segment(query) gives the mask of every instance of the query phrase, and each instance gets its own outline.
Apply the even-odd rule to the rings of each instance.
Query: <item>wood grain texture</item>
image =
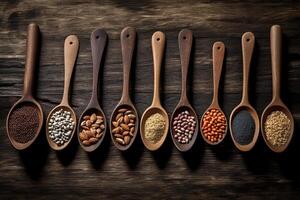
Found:
[[[299,84],[300,70],[300,3],[295,1],[283,1],[277,2],[251,0],[247,1],[176,1],[170,2],[146,0],[142,1],[87,1],[83,4],[79,1],[37,1],[5,0],[0,2],[0,138],[0,175],[0,199],[69,199],[83,197],[87,199],[181,199],[185,198],[196,199],[281,199],[298,199],[300,192],[300,164],[299,160],[300,146],[300,88]],[[71,102],[78,116],[86,106],[91,96],[92,86],[92,65],[90,41],[90,33],[96,28],[104,28],[108,34],[108,44],[105,54],[103,74],[100,78],[100,103],[107,117],[111,115],[113,109],[120,99],[122,91],[122,63],[120,33],[125,26],[135,27],[137,32],[137,46],[132,69],[132,98],[140,115],[151,104],[153,83],[153,67],[151,47],[151,35],[159,29],[166,34],[166,47],[161,76],[161,100],[168,113],[172,113],[180,98],[181,73],[179,52],[177,39],[179,31],[184,27],[193,31],[194,39],[191,60],[190,88],[191,102],[200,117],[211,101],[213,88],[211,47],[215,41],[223,41],[226,47],[226,51],[220,88],[220,105],[228,117],[233,108],[240,102],[242,86],[241,34],[249,30],[255,34],[256,40],[253,65],[250,77],[250,101],[260,115],[271,99],[272,85],[269,33],[272,24],[281,24],[283,31],[282,97],[295,118],[295,136],[287,153],[279,155],[270,152],[260,137],[258,143],[251,152],[244,154],[237,152],[228,134],[223,145],[215,148],[207,146],[199,136],[192,152],[182,154],[177,151],[169,136],[161,151],[154,153],[147,152],[138,137],[132,151],[125,153],[118,152],[107,136],[103,147],[93,154],[85,154],[75,139],[69,148],[62,152],[56,153],[49,149],[43,131],[35,146],[24,152],[18,152],[11,147],[5,132],[5,118],[11,106],[22,94],[26,47],[26,35],[27,25],[31,22],[36,22],[40,27],[42,35],[41,39],[40,66],[37,70],[37,78],[34,86],[36,95],[46,114],[60,102],[63,93],[64,71],[64,58],[63,49],[64,39],[67,35],[76,34],[80,41],[80,49],[71,89]]]

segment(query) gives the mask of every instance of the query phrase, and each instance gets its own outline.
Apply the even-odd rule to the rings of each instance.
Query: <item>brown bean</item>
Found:
[[[89,130],[88,130],[85,132],[88,138],[89,138],[94,136],[92,132]]]
[[[135,124],[133,123],[129,123],[128,126],[130,128],[135,126]]]
[[[96,136],[96,138],[100,139],[102,137],[103,133],[97,133]]]
[[[93,129],[94,128],[98,128],[99,126],[99,124],[92,124]]]
[[[89,127],[85,126],[82,126],[83,129],[88,130],[89,130]]]
[[[122,145],[126,145],[125,144],[124,140],[120,138],[116,138],[115,141],[120,144]]]
[[[124,136],[129,135],[129,131],[125,131],[121,134]]]
[[[82,126],[80,127],[82,127],[86,125],[86,121],[82,121],[80,125]]]
[[[127,130],[125,131],[129,131],[130,130],[128,125],[124,124],[121,124],[122,129]]]
[[[96,129],[92,128],[90,131],[93,136],[94,138],[96,134]]]
[[[97,143],[98,139],[94,137],[93,137],[89,139],[90,144],[93,144]]]
[[[124,118],[123,117],[122,115],[117,121],[118,124],[121,124],[122,123]]]
[[[88,146],[90,146],[90,144],[89,140],[85,140],[81,143],[83,143],[83,145]]]
[[[123,135],[121,134],[115,134],[113,135],[117,138],[123,138]]]
[[[135,129],[135,127],[131,127],[130,130],[131,133],[134,133]]]
[[[113,121],[112,123],[114,127],[118,127],[119,124],[117,123],[119,122]]]
[[[97,119],[97,117],[95,113],[93,113],[90,118],[90,120],[93,124]]]
[[[124,115],[122,113],[118,113],[116,117],[116,120],[120,120],[118,119]]]
[[[128,110],[125,108],[121,108],[123,109],[119,109],[118,112],[121,113],[126,112]]]
[[[125,145],[128,145],[130,143],[131,137],[129,136],[125,136],[124,139]]]
[[[125,115],[124,118],[124,123],[127,124],[128,124],[130,119],[129,119],[128,115]]]
[[[86,121],[86,126],[89,127],[91,126],[92,122],[89,120]]]
[[[91,117],[87,115],[82,118],[85,120],[89,120],[90,118]]]
[[[81,141],[87,140],[88,138],[87,134],[86,133],[82,131],[81,133],[80,131],[79,137]]]
[[[112,132],[112,133],[117,134],[120,132],[120,131],[119,127],[117,127],[113,129]]]
[[[131,119],[135,119],[137,117],[133,114],[130,114],[127,116]]]
[[[101,124],[103,123],[103,120],[101,119],[97,119],[95,123],[100,125]]]
[[[125,112],[126,115],[130,114],[134,114],[132,110],[129,110]]]

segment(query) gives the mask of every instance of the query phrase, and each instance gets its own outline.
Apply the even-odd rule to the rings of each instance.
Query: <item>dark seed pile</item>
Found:
[[[33,105],[27,104],[29,105],[23,105],[13,110],[9,118],[8,127],[10,136],[17,142],[22,143],[26,143],[33,139],[38,130],[39,124],[39,112],[38,108],[34,105]]]
[[[250,143],[253,139],[255,128],[255,124],[254,120],[249,112],[245,110],[241,110],[234,118],[233,121],[233,134],[234,138],[239,144],[246,145]]]

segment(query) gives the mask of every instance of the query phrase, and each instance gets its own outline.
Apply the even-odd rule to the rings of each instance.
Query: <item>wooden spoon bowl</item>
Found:
[[[124,151],[130,148],[132,145],[136,137],[138,129],[139,123],[139,118],[138,113],[136,109],[131,100],[129,92],[130,78],[130,73],[134,51],[136,44],[136,30],[132,27],[125,27],[122,31],[120,35],[121,44],[122,50],[123,74],[123,90],[122,95],[120,101],[112,113],[111,117],[110,126],[110,130],[111,136],[113,143],[119,150]],[[113,128],[113,122],[115,119],[119,109],[121,109],[124,108],[133,111],[136,118],[135,119],[135,126],[134,131],[129,143],[124,145],[122,145],[117,142],[116,141],[115,137],[112,132]]]
[[[161,64],[162,62],[165,45],[165,36],[163,32],[157,31],[152,36],[152,50],[153,54],[154,72],[154,90],[152,103],[144,112],[141,119],[140,130],[141,137],[143,142],[145,146],[148,150],[153,151],[157,150],[161,147],[165,140],[168,133],[169,127],[169,120],[168,115],[164,108],[162,106],[160,100],[160,91],[159,93],[160,85],[160,80]],[[145,126],[146,120],[152,115],[156,113],[158,113],[162,115],[165,121],[165,127],[163,135],[157,143],[153,143],[149,141],[145,138]]]
[[[101,106],[93,105],[89,105],[83,112],[79,120],[78,127],[77,131],[78,141],[82,148],[87,152],[91,152],[98,148],[102,142],[105,136],[105,135],[107,128],[107,123],[106,118],[104,113],[100,107]],[[79,137],[79,133],[83,130],[82,129],[80,125],[84,119],[82,118],[85,116],[90,116],[94,113],[98,116],[102,116],[103,118],[103,123],[105,127],[103,131],[102,129],[103,134],[101,137],[98,141],[98,142],[89,146],[85,146],[82,142]]]
[[[240,104],[233,110],[230,116],[230,131],[232,139],[235,145],[240,151],[245,151],[243,152],[249,151],[253,148],[256,143],[257,139],[258,139],[260,126],[258,125],[260,124],[258,115],[255,109],[249,104]],[[255,129],[253,134],[253,138],[251,142],[247,144],[241,144],[236,140],[234,131],[233,130],[233,121],[237,114],[243,110],[248,111],[251,116],[253,120],[255,125]]]
[[[143,114],[141,120],[140,128],[141,136],[143,142],[146,148],[151,151],[154,151],[160,148],[164,142],[168,133],[169,125],[169,120],[167,112],[161,107],[151,106],[147,108]],[[165,121],[165,127],[164,132],[162,136],[158,142],[154,143],[151,142],[145,138],[145,125],[146,121],[150,116],[156,114],[154,113],[158,113],[162,115]]]
[[[178,150],[182,152],[185,152],[191,149],[197,138],[199,130],[199,121],[196,113],[192,106],[188,104],[183,104],[185,105],[177,105],[171,117],[171,133],[173,142]],[[191,139],[188,144],[183,144],[177,141],[177,140],[174,136],[175,131],[173,125],[172,127],[172,122],[173,122],[175,117],[180,113],[184,111],[188,111],[190,114],[190,115],[194,117],[195,119],[196,124],[194,132]]]
[[[287,107],[282,101],[280,95],[280,81],[281,77],[280,75],[281,59],[282,37],[282,31],[280,26],[279,25],[275,25],[271,27],[270,36],[271,47],[272,65],[272,77],[273,93],[273,97],[271,103],[267,106],[262,114],[261,121],[261,129],[264,140],[267,145],[272,151],[277,153],[285,151],[290,143],[294,133],[294,121],[293,117],[291,113]],[[281,111],[287,116],[291,123],[290,131],[287,142],[284,145],[278,146],[273,145],[267,140],[265,132],[265,122],[267,118],[273,111]]]
[[[105,50],[107,42],[107,35],[105,31],[101,29],[97,29],[92,32],[90,37],[91,43],[92,56],[93,66],[93,84],[92,95],[89,103],[86,108],[81,115],[79,121],[77,131],[77,135],[80,146],[87,152],[91,152],[98,148],[102,142],[106,134],[107,126],[107,121],[104,113],[99,104],[98,98],[99,74],[100,69],[102,61],[103,54]],[[81,125],[84,116],[93,114],[94,113],[98,116],[102,116],[103,118],[103,123],[105,127],[102,131],[102,135],[101,137],[96,143],[89,146],[85,146],[80,139],[79,135],[82,130]]]
[[[35,141],[39,134],[42,128],[44,119],[42,107],[40,105],[33,97],[32,94],[33,82],[34,76],[38,50],[39,44],[39,36],[40,32],[37,24],[32,23],[28,25],[27,44],[27,52],[25,68],[24,83],[24,89],[22,98],[15,103],[9,112],[7,117],[6,124],[6,129],[8,137],[10,141],[14,148],[18,150],[22,150],[27,148]],[[24,106],[35,106],[38,110],[39,121],[38,122],[39,125],[34,137],[29,141],[25,143],[20,143],[14,140],[11,136],[9,128],[9,123],[11,115],[15,110]]]
[[[222,111],[219,105],[218,96],[219,84],[222,72],[222,69],[225,52],[225,46],[223,42],[215,42],[212,49],[213,59],[213,83],[214,81],[213,97],[211,105],[208,108],[203,114],[201,118],[200,128],[201,134],[205,142],[206,142],[211,145],[217,145],[223,141],[227,134],[228,126],[228,125],[225,113]],[[206,138],[203,132],[202,127],[203,122],[205,114],[212,109],[216,109],[221,112],[224,117],[225,117],[226,123],[226,128],[224,134],[222,138],[216,142],[212,142]]]
[[[228,124],[227,119],[225,114],[218,105],[210,105],[207,109],[203,114],[200,120],[200,131],[203,138],[205,142],[211,145],[217,145],[221,143],[223,141],[227,134],[228,130]],[[201,129],[203,123],[204,117],[204,115],[209,111],[213,109],[215,109],[221,112],[224,117],[225,115],[226,126],[224,134],[222,138],[223,139],[221,139],[216,142],[212,142],[205,137],[203,132],[202,127]]]
[[[72,108],[69,105],[61,104],[52,109],[47,118],[46,127],[46,132],[47,140],[51,148],[55,150],[61,150],[65,148],[70,142],[72,139],[76,129],[76,114]],[[70,112],[70,114],[72,118],[75,123],[74,127],[71,134],[70,139],[62,145],[58,145],[54,142],[53,141],[49,136],[49,127],[48,125],[50,121],[51,116],[57,111],[61,110],[59,109],[64,109],[62,110]]]
[[[122,151],[125,151],[131,147],[136,138],[139,125],[139,119],[137,111],[133,104],[130,102],[124,103],[126,102],[120,102],[116,107],[112,113],[110,126],[111,138],[113,142],[113,143],[117,148],[118,149]],[[124,109],[122,108],[133,111],[133,112],[136,117],[135,122],[135,126],[133,136],[130,141],[129,144],[125,145],[120,145],[117,141],[116,143],[115,138],[113,134],[112,135],[113,125],[112,123],[114,119],[115,119],[119,109]]]
[[[42,128],[43,124],[43,113],[42,109],[40,105],[37,101],[33,99],[29,99],[21,98],[20,100],[15,103],[9,112],[8,117],[7,115],[6,126],[7,134],[10,141],[14,148],[15,148],[18,150],[22,150],[28,148],[35,140],[38,136]],[[36,133],[34,137],[29,141],[25,143],[20,143],[13,139],[10,134],[9,126],[9,122],[11,114],[12,113],[17,109],[22,107],[24,106],[29,106],[36,107],[38,110],[39,121],[38,123],[39,125]]]
[[[260,124],[259,122],[259,118],[255,109],[251,106],[249,102],[248,91],[249,74],[251,61],[255,43],[255,38],[254,34],[250,32],[247,32],[243,34],[242,39],[242,43],[243,65],[243,91],[241,103],[233,110],[230,116],[230,124],[229,122],[231,136],[233,141],[235,145],[239,150],[244,152],[249,151],[253,148],[256,143],[259,133],[259,128]],[[236,133],[233,132],[233,121],[237,114],[245,109],[251,115],[254,122],[255,128],[251,142],[247,144],[241,144],[236,140],[235,135]]]
[[[195,142],[196,139],[198,134],[198,130],[199,124],[196,112],[190,104],[187,95],[187,81],[189,68],[189,64],[190,56],[193,40],[193,35],[192,31],[187,29],[182,29],[184,30],[181,30],[178,36],[179,49],[180,53],[181,66],[182,76],[181,97],[178,104],[174,110],[171,117],[171,135],[173,142],[178,150],[182,152],[184,152],[190,150]],[[178,141],[174,136],[175,132],[173,125],[174,119],[178,114],[182,112],[183,111],[187,111],[194,117],[196,124],[192,137],[189,141],[188,143],[183,144],[179,142]]]
[[[60,104],[53,109],[51,111],[48,116],[46,124],[46,137],[48,142],[50,146],[53,150],[63,150],[69,144],[73,137],[74,133],[76,129],[76,122],[77,122],[76,118],[76,114],[69,104],[69,92],[71,79],[73,71],[76,61],[78,53],[79,45],[79,41],[76,35],[70,35],[65,39],[64,46],[64,52],[65,72],[64,91],[62,100]],[[61,109],[65,111],[69,111],[74,123],[75,123],[70,136],[69,140],[62,145],[57,145],[49,136],[49,123],[52,115],[53,113]]]
[[[265,142],[269,148],[273,151],[277,153],[283,152],[288,146],[289,145],[293,135],[294,131],[294,120],[292,115],[288,108],[282,103],[282,102],[278,104],[273,102],[267,106],[264,111],[262,115],[261,122],[261,129],[263,136]],[[276,146],[271,144],[267,139],[265,133],[264,124],[267,118],[273,111],[280,111],[284,113],[288,118],[291,122],[291,126],[290,128],[291,132],[290,133],[287,141],[284,145],[280,146]]]

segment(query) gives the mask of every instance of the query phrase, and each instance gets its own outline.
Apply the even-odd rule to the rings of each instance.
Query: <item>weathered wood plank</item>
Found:
[[[299,37],[300,3],[293,1],[282,1],[278,2],[250,0],[246,1],[176,1],[172,2],[154,1],[90,1],[86,3],[71,1],[34,1],[9,0],[0,2],[0,78],[0,158],[0,199],[76,199],[80,197],[90,199],[155,199],[236,199],[278,199],[282,198],[293,199],[299,198],[300,188],[300,164],[297,158],[300,152],[300,140],[298,134],[300,127],[300,88],[299,84],[300,70],[300,42]],[[43,106],[45,115],[60,101],[63,89],[63,40],[69,34],[77,34],[80,40],[80,50],[74,78],[71,99],[78,116],[84,108],[90,97],[92,78],[91,57],[89,36],[92,30],[98,27],[104,28],[109,36],[101,84],[101,103],[108,118],[121,95],[122,73],[121,53],[119,35],[122,28],[128,25],[136,27],[138,32],[137,49],[135,59],[132,94],[140,115],[151,102],[152,94],[152,58],[150,40],[152,33],[157,30],[164,31],[168,40],[162,76],[162,99],[167,111],[171,114],[179,99],[180,87],[180,64],[177,40],[177,35],[182,28],[190,28],[194,33],[194,47],[191,65],[193,69],[191,75],[191,99],[200,117],[211,101],[212,91],[211,48],[214,41],[222,40],[227,47],[221,99],[225,114],[229,117],[231,110],[239,103],[241,96],[242,67],[240,37],[244,31],[253,31],[256,36],[256,45],[252,76],[251,93],[253,105],[260,115],[271,98],[271,72],[269,38],[269,29],[272,24],[281,24],[284,32],[283,95],[295,118],[296,124],[296,135],[289,151],[281,155],[274,155],[268,151],[261,138],[253,151],[247,154],[241,154],[233,146],[229,136],[221,147],[213,148],[207,145],[199,138],[192,152],[181,154],[173,146],[169,137],[163,149],[156,153],[151,153],[145,150],[139,138],[132,151],[123,154],[115,149],[107,136],[105,146],[91,156],[83,152],[75,140],[71,147],[62,153],[55,153],[49,149],[43,133],[33,148],[23,152],[17,152],[10,146],[5,130],[6,115],[13,104],[22,94],[27,24],[33,21],[39,23],[42,33],[42,44],[40,64],[36,86],[36,96]]]

